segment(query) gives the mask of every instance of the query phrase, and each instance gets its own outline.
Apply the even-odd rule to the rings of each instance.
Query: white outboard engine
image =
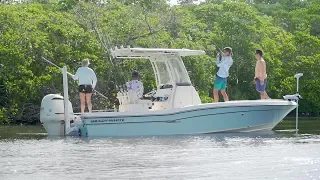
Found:
[[[41,103],[40,120],[47,132],[49,136],[61,136],[65,135],[65,131],[64,110],[64,101],[63,96],[56,94],[48,94],[43,98]],[[70,101],[68,101],[69,121],[69,122],[74,119],[74,115],[72,105]]]

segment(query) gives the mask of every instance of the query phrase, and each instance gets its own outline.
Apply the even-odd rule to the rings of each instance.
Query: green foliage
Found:
[[[234,63],[230,70],[230,76],[228,80],[228,92],[231,100],[250,99],[257,99],[258,95],[252,83],[255,62],[254,50],[260,48],[264,51],[267,64],[268,80],[268,86],[267,91],[272,98],[280,98],[286,94],[295,93],[295,82],[293,75],[298,72],[305,73],[301,80],[301,93],[304,98],[299,109],[302,112],[319,113],[320,103],[318,96],[320,87],[319,77],[320,41],[320,0],[301,1],[297,0],[277,0],[231,1],[209,0],[199,5],[193,5],[191,1],[179,1],[181,5],[170,7],[165,0],[154,1],[148,0],[121,0],[89,1],[65,0],[55,2],[47,1],[16,5],[0,4],[0,63],[5,66],[1,69],[0,82],[0,122],[5,123],[24,121],[33,121],[39,117],[39,108],[42,97],[49,93],[62,93],[62,76],[58,69],[41,60],[41,56],[45,56],[59,66],[67,65],[70,72],[74,73],[80,65],[83,58],[90,58],[92,68],[96,71],[98,78],[97,90],[107,96],[109,100],[102,99],[98,96],[93,96],[94,109],[110,108],[117,103],[115,86],[129,80],[132,70],[140,71],[146,92],[156,88],[153,73],[148,61],[141,60],[135,61],[126,60],[119,62],[109,57],[109,49],[115,46],[128,45],[141,47],[178,48],[201,49],[206,51],[206,55],[199,57],[187,57],[183,59],[193,84],[199,93],[202,102],[212,102],[212,89],[216,71],[215,58],[216,53],[226,46],[232,46]],[[69,85],[70,96],[76,112],[80,106],[76,83],[71,79]]]

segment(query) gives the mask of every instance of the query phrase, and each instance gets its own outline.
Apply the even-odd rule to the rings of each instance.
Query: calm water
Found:
[[[132,138],[114,138],[86,139],[69,137],[65,138],[49,138],[42,134],[23,133],[16,137],[12,138],[1,136],[0,141],[0,180],[38,180],[107,179],[207,179],[229,180],[238,179],[293,179],[297,180],[320,179],[320,135],[306,135],[294,136],[275,133],[265,134],[218,134],[207,136],[187,136]]]

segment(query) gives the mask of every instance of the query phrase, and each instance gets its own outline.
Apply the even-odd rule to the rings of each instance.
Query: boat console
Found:
[[[197,92],[191,83],[190,79],[183,62],[181,56],[201,55],[206,53],[203,51],[198,50],[180,49],[157,49],[135,48],[123,48],[125,47],[117,48],[111,50],[113,58],[124,59],[128,58],[139,59],[145,59],[149,60],[154,72],[157,87],[156,91],[152,95],[152,106],[151,110],[166,110],[175,108],[179,108],[192,105],[197,105],[201,104],[200,98]],[[142,106],[137,101],[132,101],[131,96],[123,92],[119,89],[117,98],[119,99],[120,105],[119,110],[121,113],[123,106],[130,104],[130,106],[137,105],[134,106]],[[126,107],[125,110],[129,110]]]

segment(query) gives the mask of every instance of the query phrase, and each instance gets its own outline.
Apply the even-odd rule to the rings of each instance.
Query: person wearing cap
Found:
[[[92,108],[91,97],[96,85],[97,81],[96,75],[94,71],[90,68],[87,66],[90,64],[89,59],[84,59],[82,62],[82,67],[78,68],[76,74],[72,76],[74,80],[78,80],[79,88],[80,99],[81,107],[81,113],[84,113],[85,107],[85,101],[87,104],[89,113],[90,112],[92,112]]]
[[[216,75],[216,79],[215,79],[213,92],[214,96],[214,100],[215,102],[219,102],[219,91],[220,91],[223,97],[224,101],[229,101],[229,98],[226,92],[227,83],[227,79],[229,75],[229,70],[233,63],[233,60],[231,55],[232,51],[232,48],[230,47],[225,47],[224,50],[225,51],[221,54],[222,56],[221,60],[220,57],[220,53],[217,54],[217,66],[219,69]]]
[[[263,58],[263,51],[259,49],[255,51],[255,55],[257,62],[256,61],[255,71],[255,75],[253,83],[254,81],[256,88],[256,89],[260,94],[260,98],[263,99],[270,99],[270,98],[266,92],[267,78],[266,67],[266,63]]]
[[[143,95],[144,89],[143,84],[140,80],[139,82],[139,73],[135,71],[132,74],[132,80],[126,83],[126,84],[128,91],[128,92],[133,94],[135,100],[137,99],[141,99]]]

